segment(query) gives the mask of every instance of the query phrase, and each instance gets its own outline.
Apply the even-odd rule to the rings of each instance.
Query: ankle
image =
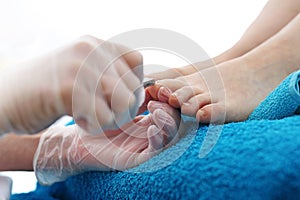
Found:
[[[243,55],[243,54],[247,52],[244,49],[240,48],[240,46],[236,44],[237,45],[235,45],[227,50],[221,54],[213,58],[214,61],[216,65],[239,57]]]

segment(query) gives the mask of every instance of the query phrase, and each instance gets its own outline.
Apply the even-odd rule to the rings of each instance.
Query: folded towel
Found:
[[[300,69],[299,71],[292,73],[271,93],[268,96],[253,112],[249,117],[249,119],[280,119],[284,117],[290,116],[299,111],[298,108],[300,108]]]
[[[31,198],[42,199],[47,197],[55,199],[155,199],[250,199],[296,199],[300,199],[300,129],[300,115],[285,117],[293,114],[300,104],[290,91],[287,94],[286,89],[291,90],[290,84],[295,76],[291,75],[279,85],[253,113],[248,121],[236,123],[230,123],[223,126],[215,126],[215,130],[222,131],[216,144],[209,154],[203,157],[198,154],[210,127],[201,125],[197,132],[190,132],[175,145],[138,167],[122,172],[90,172],[72,177],[64,182],[55,184],[49,187],[38,186],[36,191],[26,194],[13,195],[11,199],[24,199],[31,194]],[[299,92],[299,84],[296,88]],[[276,112],[280,107],[281,111]],[[285,101],[280,103],[275,101]]]
[[[137,168],[140,171],[149,171],[158,164],[165,163],[177,155],[189,140],[193,138],[193,142],[179,159],[167,166],[159,170],[145,173],[121,172],[91,172],[72,177],[65,182],[55,184],[48,188],[39,186],[37,191],[27,194],[37,199],[44,199],[48,195],[55,199],[82,199],[86,200],[105,199],[250,199],[300,199],[300,150],[300,135],[299,131],[300,123],[300,116],[295,115],[281,120],[253,120],[245,122],[226,124],[214,149],[205,158],[199,159],[199,150],[207,130],[206,126],[201,127],[194,138],[192,134],[188,134],[183,140]],[[24,193],[20,195],[15,195],[10,199],[24,199]],[[42,189],[47,193],[42,193]]]

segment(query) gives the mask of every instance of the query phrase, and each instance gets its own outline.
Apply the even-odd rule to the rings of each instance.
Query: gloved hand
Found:
[[[77,123],[83,128],[89,132],[95,132],[99,133],[103,130],[117,128],[117,125],[121,125],[132,120],[144,98],[144,92],[141,82],[143,78],[142,56],[135,51],[131,51],[123,46],[108,42],[106,42],[90,36],[85,36],[76,41],[71,44],[39,58],[1,72],[0,77],[0,89],[1,93],[0,104],[0,133],[11,132],[19,132],[34,133],[47,127],[64,114],[72,115]]]
[[[177,141],[179,137],[178,130],[180,122],[180,117],[179,112],[167,104],[155,101],[152,101],[147,105],[150,112],[147,116],[139,116],[135,118],[133,122],[128,123],[118,130],[110,131],[106,131],[102,134],[94,135],[88,134],[81,129],[76,125],[66,127],[64,126],[58,126],[51,128],[42,135],[37,149],[34,158],[33,164],[37,179],[41,184],[48,185],[65,179],[70,176],[87,171],[95,171],[122,170],[136,166],[144,162]]]

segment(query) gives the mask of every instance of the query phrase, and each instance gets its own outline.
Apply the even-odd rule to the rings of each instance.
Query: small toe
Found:
[[[181,107],[183,103],[187,102],[188,100],[194,96],[195,96],[203,92],[203,91],[200,90],[199,87],[191,86],[185,86],[177,90],[171,95],[170,95],[168,103],[174,107],[177,108]]]
[[[167,103],[171,94],[172,94],[172,91],[169,89],[165,87],[160,87],[159,91],[158,89],[157,97],[160,102],[162,102]]]
[[[205,106],[211,103],[211,98],[209,94],[207,93],[205,94],[199,94],[189,99],[186,103],[182,104],[181,111],[184,115],[192,116],[196,116],[196,114],[200,108],[201,109],[204,105]]]
[[[177,79],[163,79],[165,80],[160,80],[155,82],[155,86],[165,87],[170,89],[171,91],[175,91],[189,84],[185,81]]]
[[[226,113],[225,106],[225,105],[220,103],[217,103],[213,104],[209,104],[203,107],[197,112],[196,117],[197,120],[202,123],[212,123],[221,124],[225,122]]]

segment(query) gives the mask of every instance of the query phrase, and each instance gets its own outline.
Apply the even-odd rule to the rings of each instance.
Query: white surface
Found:
[[[72,40],[81,35],[89,34],[103,39],[107,39],[123,32],[140,28],[162,28],[172,30],[181,33],[195,41],[212,57],[220,53],[233,45],[259,13],[265,4],[266,0],[257,1],[249,0],[224,0],[226,1],[214,0],[206,1],[200,0],[182,1],[162,0],[142,1],[138,0],[124,1],[118,1],[114,0],[106,1],[92,0],[81,1],[67,0],[63,1],[59,0],[44,1],[36,0],[19,1],[15,0],[7,1],[1,0],[0,5],[0,61],[4,64],[12,63],[35,56]],[[35,188],[35,179],[33,173],[10,172],[6,174],[12,177],[14,181],[13,186],[13,192],[27,192]],[[146,63],[159,63],[166,60],[164,56],[149,52],[143,52]],[[182,63],[169,59],[169,63],[163,64],[179,67]]]
[[[16,172],[10,171],[12,172],[1,172],[0,176],[1,175],[7,176],[9,177],[13,180],[12,193],[20,193],[27,192],[35,190],[36,186],[36,182],[37,182],[35,177],[34,172]],[[2,200],[1,197],[0,199]]]

